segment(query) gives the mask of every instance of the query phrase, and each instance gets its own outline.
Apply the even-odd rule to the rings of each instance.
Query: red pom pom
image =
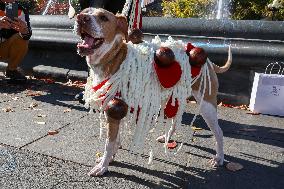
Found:
[[[160,47],[159,50],[158,48],[154,54],[154,60],[157,65],[158,63],[158,66],[163,67],[167,67],[171,65],[175,61],[175,57],[174,53],[170,48],[166,47]]]
[[[194,48],[196,47],[194,46],[190,43],[188,43],[186,47],[186,52],[188,53]]]
[[[191,49],[188,55],[189,55],[189,63],[193,66],[202,67],[206,62],[208,56],[206,52],[205,52],[203,48],[196,47],[192,49]]]
[[[128,105],[122,100],[117,98],[113,98],[115,99],[110,100],[107,105],[105,110],[107,115],[112,118],[116,120],[120,120],[126,116],[128,109]]]

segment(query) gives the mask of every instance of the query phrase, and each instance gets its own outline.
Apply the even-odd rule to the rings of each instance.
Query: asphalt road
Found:
[[[81,105],[72,98],[80,89],[76,86],[71,86],[65,83],[54,83],[49,81],[31,80],[26,86],[10,86],[5,80],[0,78],[0,189],[7,189],[72,188],[81,189],[98,188],[171,188],[204,189],[244,189],[248,188],[267,189],[279,189],[284,187],[284,118],[266,115],[249,115],[246,110],[218,107],[219,117],[219,122],[224,132],[224,148],[226,161],[239,163],[245,167],[241,171],[233,172],[224,167],[214,169],[207,164],[214,152],[214,141],[212,135],[201,117],[197,119],[194,125],[202,129],[196,132],[193,140],[183,141],[182,134],[187,134],[193,131],[188,126],[196,110],[196,104],[188,104],[188,112],[184,114],[183,125],[178,131],[174,138],[179,143],[186,142],[181,151],[175,156],[171,155],[167,157],[161,144],[154,141],[155,137],[162,133],[163,128],[156,128],[150,135],[142,156],[133,155],[129,152],[132,130],[130,126],[124,129],[122,147],[117,155],[116,160],[109,168],[109,172],[105,176],[96,178],[87,176],[88,171],[94,166],[97,154],[102,152],[104,141],[98,138],[99,132],[98,121]],[[153,164],[147,165],[149,148],[154,150],[154,159]],[[48,135],[49,130],[56,130],[60,132],[55,135]]]

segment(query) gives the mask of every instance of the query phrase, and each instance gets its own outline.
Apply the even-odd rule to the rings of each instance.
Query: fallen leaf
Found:
[[[1,109],[5,112],[14,112],[14,110],[10,107],[5,108]]]
[[[17,101],[19,98],[20,97],[15,97],[11,99]]]
[[[73,84],[78,87],[84,87],[85,86],[85,82],[81,81],[74,81]]]
[[[49,132],[48,130],[48,135],[54,135],[59,133],[59,131],[55,130],[50,130]]]
[[[44,118],[48,116],[44,114],[43,114],[38,114],[37,117],[39,117]]]
[[[28,92],[26,95],[27,96],[39,96],[43,95],[41,91],[35,91],[37,92],[29,91]]]
[[[260,115],[260,113],[256,112],[248,112],[245,114],[256,115]]]
[[[30,108],[32,109],[38,106],[39,105],[35,102],[32,102],[29,107]]]
[[[190,141],[195,142],[196,140],[196,138],[192,138],[192,140]]]
[[[66,113],[71,112],[71,109],[66,109],[62,112]]]
[[[192,126],[191,129],[195,131],[200,131],[204,129],[198,127]]]
[[[153,129],[149,130],[149,133],[153,133],[155,130],[155,128],[151,128]]]
[[[229,162],[226,166],[227,169],[234,172],[238,171],[242,169],[243,169],[243,165],[239,164],[240,163]]]
[[[48,84],[52,84],[55,83],[55,80],[51,79],[39,79],[41,80]]]
[[[220,107],[222,106],[223,107],[233,108],[238,109],[245,110],[249,110],[249,109],[248,105],[234,105],[228,104],[221,102],[217,105]]]
[[[183,136],[181,134],[177,134],[175,135],[177,138],[181,138]]]
[[[35,122],[40,125],[45,125],[47,123],[45,122]]]
[[[63,85],[68,86],[72,86],[81,88],[85,86],[85,82],[81,81],[74,81],[74,82],[71,80],[70,80]]]
[[[102,153],[101,152],[97,152],[96,155],[97,159],[98,158],[102,157]]]

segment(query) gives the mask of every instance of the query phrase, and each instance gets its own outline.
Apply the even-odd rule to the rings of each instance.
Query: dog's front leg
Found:
[[[104,174],[108,169],[109,164],[113,157],[113,156],[116,152],[115,153],[116,149],[117,137],[119,129],[119,126],[120,120],[116,120],[112,118],[108,117],[107,137],[105,145],[105,150],[103,156],[100,161],[99,164],[94,167],[88,174],[90,176],[99,176]]]

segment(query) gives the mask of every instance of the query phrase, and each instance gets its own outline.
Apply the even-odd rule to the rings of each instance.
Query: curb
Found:
[[[78,80],[82,81],[86,80],[88,76],[88,72],[86,71],[80,71],[67,69],[49,66],[39,65],[32,68],[31,73],[29,70],[29,75],[32,75],[36,77],[43,78],[52,78],[58,81],[68,81],[69,79],[72,80]],[[8,63],[0,62],[0,70],[4,72],[6,70],[7,64]]]

